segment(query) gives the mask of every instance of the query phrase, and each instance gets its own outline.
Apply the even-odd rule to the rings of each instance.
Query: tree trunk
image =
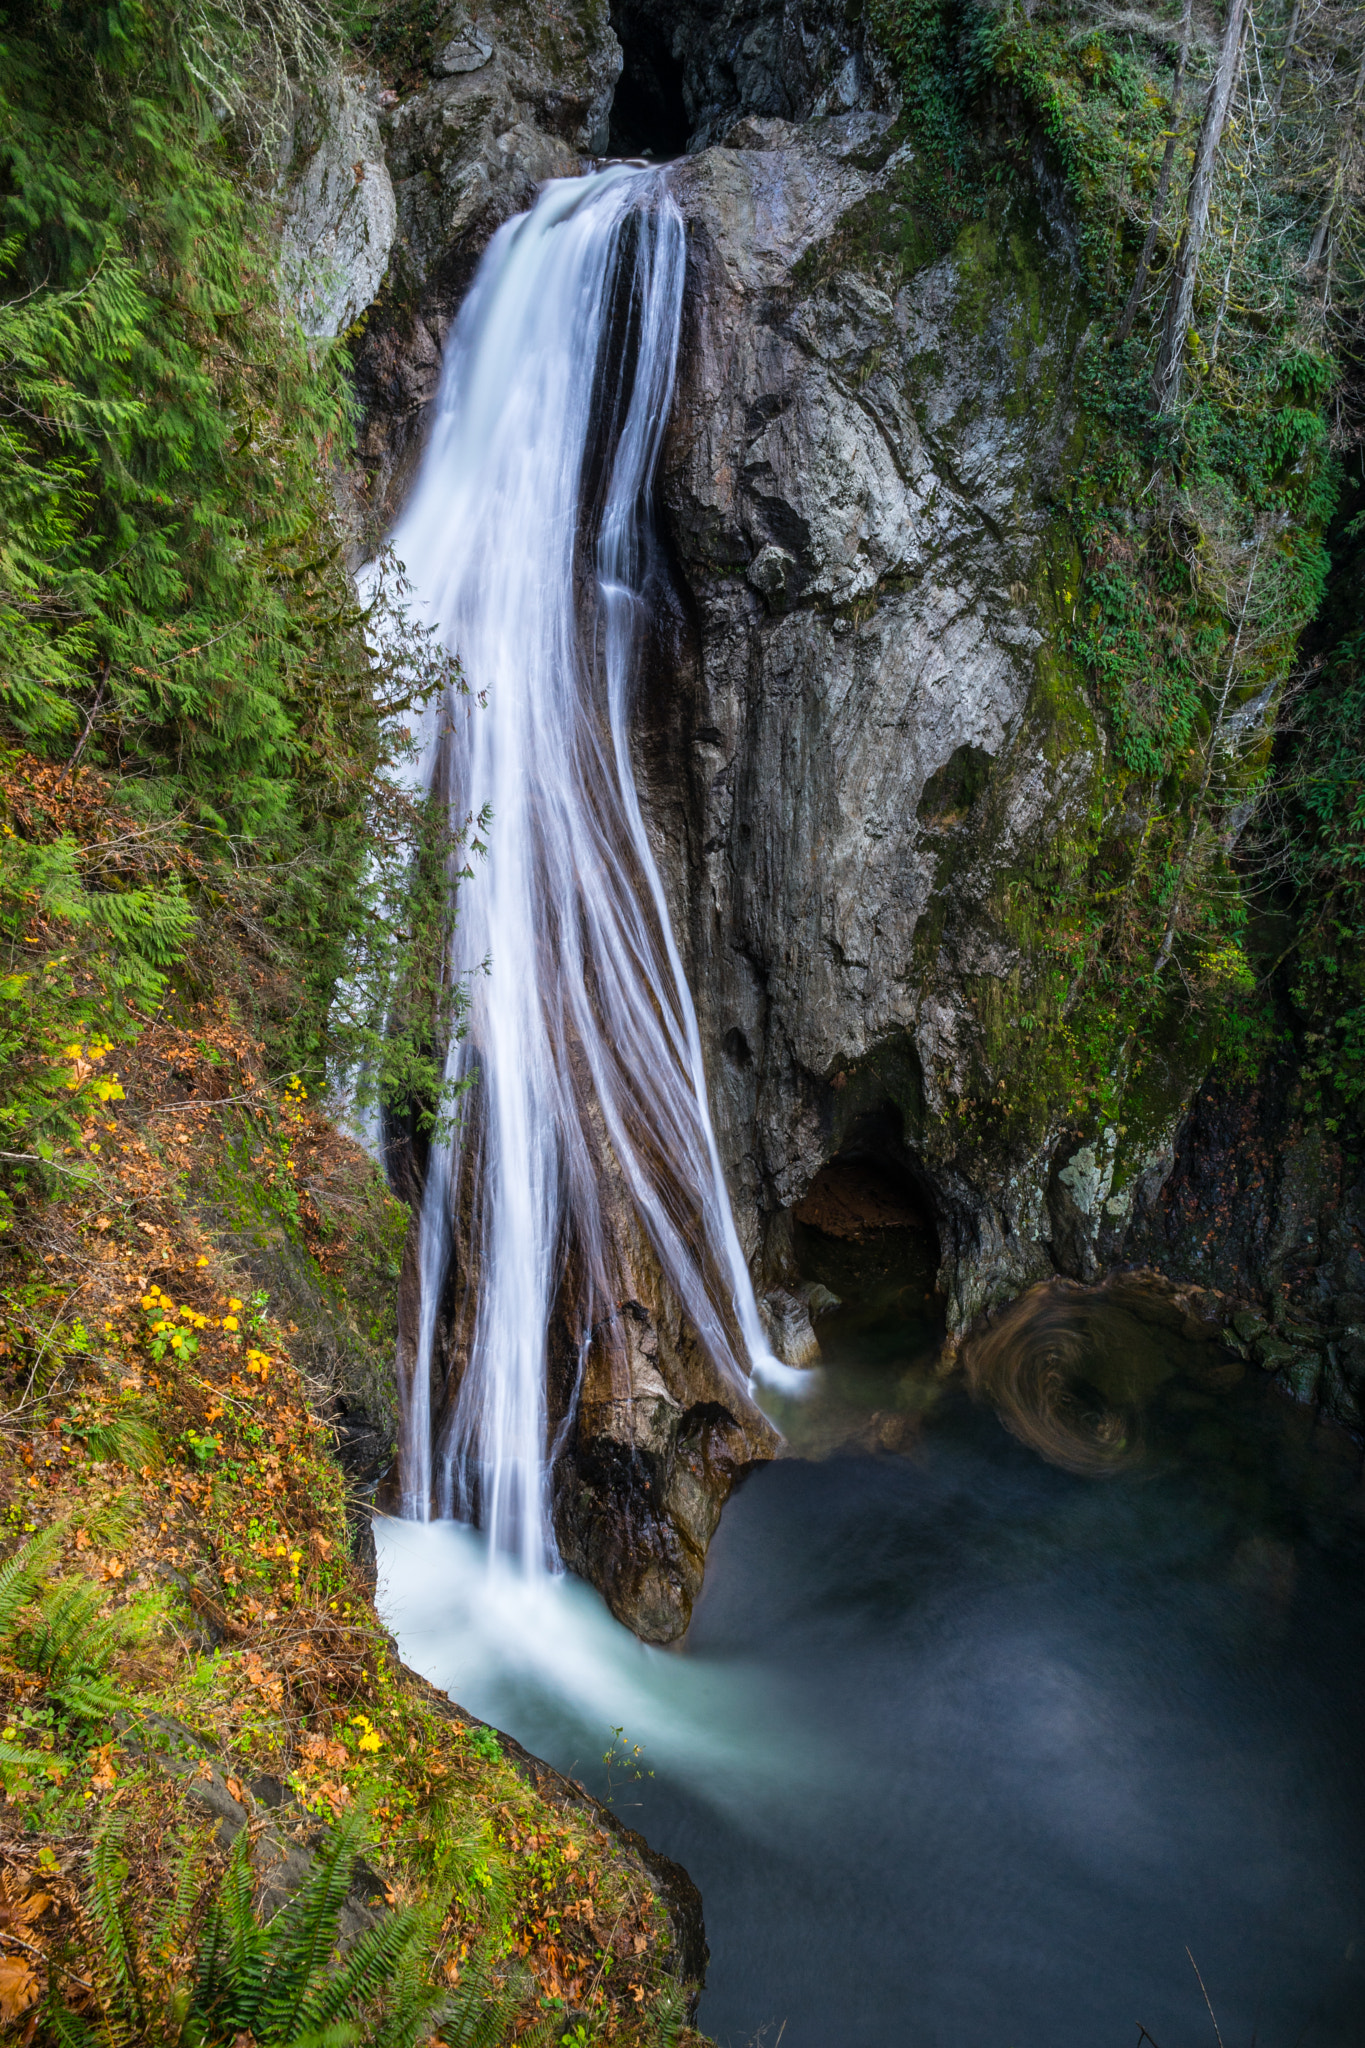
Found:
[[[1209,212],[1218,153],[1241,60],[1246,11],[1245,0],[1231,0],[1217,69],[1209,92],[1189,188],[1185,225],[1173,270],[1153,387],[1158,412],[1168,411],[1177,399],[1185,346],[1191,322],[1198,267]]]
[[[1301,12],[1302,0],[1294,0],[1290,23],[1278,69],[1278,76],[1271,114],[1272,123],[1279,120],[1285,84],[1288,75],[1296,41]]]
[[[1187,60],[1192,8],[1192,0],[1185,0],[1180,29],[1179,53],[1171,100],[1170,123],[1151,217],[1130,293],[1119,322],[1115,337],[1116,344],[1123,344],[1131,331],[1145,288],[1168,198],[1177,141],[1181,97]]]
[[[1324,255],[1333,216],[1345,185],[1347,173],[1354,152],[1356,119],[1362,98],[1365,94],[1365,55],[1363,55],[1352,96],[1348,106],[1343,136],[1334,171],[1306,259],[1306,268],[1310,273],[1316,270]]]

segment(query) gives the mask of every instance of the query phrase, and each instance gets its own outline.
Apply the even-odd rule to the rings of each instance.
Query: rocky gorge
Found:
[[[1211,1292],[1204,1307],[1298,1394],[1352,1425],[1362,1417],[1358,1203],[1343,1148],[1275,1078],[1209,1083],[1209,1031],[1174,1028],[1163,1004],[1077,1053],[1087,895],[1123,895],[1124,860],[1164,827],[1178,844],[1186,795],[1128,772],[1075,631],[1087,563],[1073,480],[1104,433],[1095,398],[1106,345],[1083,214],[1055,136],[1008,77],[984,88],[974,115],[987,160],[1010,171],[950,206],[905,79],[867,12],[814,0],[535,5],[458,6],[314,94],[299,114],[285,180],[286,249],[300,315],[318,336],[349,334],[362,413],[358,464],[339,487],[357,561],[383,537],[411,486],[451,321],[492,231],[552,179],[609,154],[679,156],[670,184],[686,221],[688,264],[677,388],[658,479],[653,633],[636,718],[636,771],[699,1015],[716,1127],[738,1226],[778,1356],[805,1363],[819,1343],[792,1225],[817,1187],[838,1206],[841,1170],[871,1165],[933,1251],[948,1345],[1032,1282],[1140,1263]],[[626,1218],[617,1329],[590,1348],[554,1484],[559,1547],[641,1635],[667,1641],[685,1626],[720,1509],[738,1473],[777,1447],[770,1426],[709,1373],[639,1229]],[[1235,694],[1246,746],[1264,758],[1290,665],[1281,648]],[[557,1428],[575,1401],[571,1304],[550,1403]],[[414,1199],[422,1158],[394,1128],[394,1184]],[[460,1343],[449,1315],[445,1371],[458,1384]],[[401,1347],[414,1341],[411,1258]],[[1170,25],[1144,20],[1138,31],[1161,47]]]
[[[1365,15],[1338,0],[164,0],[13,0],[0,39],[0,2025],[34,2047],[332,2039],[596,2048],[877,2048],[900,2040],[1076,2048],[1127,2036],[1356,2044],[1365,1996],[1365,1483]]]

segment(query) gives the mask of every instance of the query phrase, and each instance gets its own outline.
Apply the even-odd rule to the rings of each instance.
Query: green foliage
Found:
[[[445,0],[339,0],[338,13],[352,39],[378,61],[404,77],[417,73],[429,61],[432,39],[443,17],[450,12]]]
[[[467,1745],[472,1753],[487,1761],[498,1761],[502,1754],[501,1746],[497,1735],[493,1729],[483,1726],[470,1729],[467,1739]]]
[[[122,1040],[183,981],[233,995],[287,1070],[357,1069],[372,1093],[440,1112],[442,1055],[462,1000],[439,967],[461,839],[405,793],[393,772],[410,750],[404,712],[458,679],[433,641],[408,627],[394,571],[381,574],[366,608],[356,598],[334,522],[330,472],[348,454],[354,420],[344,350],[309,342],[279,306],[268,192],[249,176],[291,53],[316,54],[325,23],[299,0],[272,10],[241,0],[117,0],[113,6],[22,0],[0,34],[0,729],[10,736],[9,777],[42,781],[44,760],[69,760],[38,809],[10,801],[0,853],[0,1118],[0,1149],[53,1161],[87,1105],[69,1099],[63,1047],[89,1033]],[[406,1027],[392,1013],[396,987],[410,989]]]
[[[1304,1034],[1304,1070],[1314,1105],[1327,1113],[1329,1128],[1338,1129],[1346,1113],[1359,1123],[1365,1102],[1365,618],[1360,601],[1365,584],[1365,517],[1359,486],[1338,531],[1337,560],[1320,629],[1320,650],[1297,709],[1297,735],[1284,772],[1289,816],[1289,873],[1296,892],[1299,940],[1291,981],[1292,997]]]
[[[431,1950],[442,1915],[439,1902],[390,1912],[339,1955],[341,1921],[367,1831],[363,1813],[356,1811],[339,1823],[315,1858],[303,1883],[273,1918],[263,1923],[256,1914],[249,1837],[240,1833],[208,1904],[189,1969],[179,1966],[204,1883],[203,1857],[188,1846],[181,1856],[176,1884],[148,1927],[135,1920],[130,1904],[124,1821],[117,1814],[105,1820],[92,1843],[86,1917],[96,1941],[94,1973],[102,1995],[103,2015],[95,2027],[58,2003],[48,2014],[49,2037],[72,2048],[119,2048],[150,2042],[209,2048],[247,2038],[261,2048],[411,2048],[439,2026],[453,2048],[498,2048],[516,2005],[515,1997],[495,1991],[477,1960],[467,1968],[455,1997],[438,1992],[429,1982],[421,1958]]]
[[[41,1681],[49,1715],[71,1732],[105,1723],[121,1704],[122,1692],[109,1676],[109,1666],[122,1641],[119,1629],[100,1612],[101,1604],[97,1588],[83,1578],[45,1583],[64,1531],[54,1526],[34,1535],[0,1567],[0,1643],[20,1667]],[[6,1779],[15,1765],[27,1771],[45,1760],[37,1754],[17,1751],[1,1759]]]
[[[27,1543],[15,1550],[0,1568],[0,1645],[12,1641],[21,1611],[34,1597],[59,1548],[62,1532],[54,1525],[38,1533]]]
[[[975,11],[956,0],[871,0],[869,19],[875,37],[898,65],[906,114],[912,133],[936,160],[936,165],[960,180],[970,175],[974,141],[968,118],[968,101],[977,66],[975,45],[978,26]]]

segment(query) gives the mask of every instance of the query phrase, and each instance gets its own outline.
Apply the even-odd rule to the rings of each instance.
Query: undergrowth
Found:
[[[462,993],[444,973],[451,882],[464,866],[464,834],[406,791],[410,711],[460,678],[432,640],[410,623],[400,571],[383,564],[365,607],[356,598],[335,516],[331,476],[352,445],[353,410],[344,348],[308,342],[278,301],[268,170],[255,175],[248,110],[266,28],[299,62],[328,25],[320,11],[126,0],[96,7],[22,0],[0,29],[0,947],[0,1150],[52,1186],[48,1163],[90,1099],[78,1061],[134,1037],[171,985],[231,992],[286,1073],[350,1072],[355,1090],[441,1110],[441,1047],[457,1024]]]
[[[9,1913],[0,1917],[0,2014],[40,2042],[328,2042],[495,2044],[516,2041],[663,2043],[682,2026],[669,1920],[645,1869],[575,1787],[543,1795],[521,1776],[498,1740],[397,1664],[350,1550],[348,1484],[336,1457],[339,1375],[310,1317],[345,1337],[363,1368],[373,1296],[391,1292],[372,1164],[316,1114],[299,1081],[272,1084],[232,1019],[209,1011],[149,1027],[124,1065],[125,1091],[83,1127],[78,1185],[63,1202],[20,1202],[0,1260],[0,1846]],[[222,1216],[222,1176],[244,1142],[267,1196],[230,1254],[204,1221]],[[251,1264],[257,1235],[288,1238],[312,1285],[272,1297]]]

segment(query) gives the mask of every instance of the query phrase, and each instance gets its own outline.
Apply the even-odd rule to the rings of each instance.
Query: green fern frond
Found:
[[[0,1568],[0,1642],[9,1641],[14,1632],[18,1616],[25,1605],[33,1598],[40,1580],[52,1561],[63,1533],[62,1525],[54,1524],[39,1532],[16,1550]]]
[[[85,1902],[84,1917],[97,1945],[97,1968],[113,1998],[106,2012],[106,2029],[113,2033],[124,2018],[135,2026],[140,2018],[140,2001],[135,1952],[125,1908],[125,1892],[130,1866],[122,1853],[127,1823],[122,1815],[108,1815],[96,1831],[90,1853],[90,1883]]]
[[[254,1882],[247,1832],[243,1831],[234,1843],[227,1866],[214,1896],[197,1952],[195,1974],[195,2010],[206,2019],[219,2023],[224,2031],[251,2028],[257,2016],[267,1972],[268,1935],[258,1922],[253,1905]]]
[[[516,1986],[494,1984],[491,1960],[487,1954],[470,1955],[462,1966],[459,1984],[446,2001],[446,2010],[440,2022],[441,2038],[448,2048],[501,2048],[521,2001]]]
[[[418,1956],[431,1949],[443,1914],[431,1905],[425,1907],[404,1907],[361,1935],[339,1971],[316,1990],[300,2017],[304,2028],[321,2028],[334,2019],[341,2019],[384,1995],[390,2033],[400,2004],[403,2009],[408,2040],[417,2040],[417,2029],[443,2001],[416,1966]]]
[[[81,1579],[59,1583],[41,1596],[37,1620],[20,1641],[20,1651],[29,1667],[58,1680],[69,1671],[99,1672],[115,1648],[115,1631],[100,1613],[100,1597],[96,1587]]]
[[[45,2028],[54,2048],[107,2048],[107,2038],[103,2041],[85,2020],[62,2005],[55,1998],[44,2013]]]
[[[363,2041],[365,2048],[372,2048],[372,2039],[357,2022],[337,2021],[318,2031],[293,2035],[286,2048],[358,2048]],[[408,2048],[415,2048],[416,2036],[410,2036]]]
[[[96,1675],[88,1677],[80,1675],[52,1688],[52,1697],[73,1720],[96,1724],[108,1722],[123,1704],[124,1695],[117,1685]]]
[[[171,1895],[156,1906],[150,1918],[148,1941],[149,1952],[156,1961],[163,1965],[173,1959],[181,1947],[203,1884],[205,1854],[201,1843],[190,1841],[183,1845]]]
[[[304,2029],[319,2029],[352,2013],[390,1987],[416,1948],[433,1939],[441,1917],[428,1908],[409,1907],[388,1915],[356,1941],[342,1965],[308,2000],[299,2017]]]
[[[329,1968],[337,1939],[340,1915],[350,1889],[354,1866],[364,1836],[366,1813],[358,1806],[337,1823],[304,1883],[268,1925],[268,1972],[258,2008],[255,2032],[287,2042],[305,2023],[304,2014],[319,1976]]]
[[[654,2048],[673,2048],[687,2019],[687,1997],[682,1988],[676,1986],[665,1990],[654,2004],[651,2016],[654,2032]]]
[[[369,2035],[369,2048],[409,2048],[412,2043],[428,2040],[451,2016],[453,2005],[452,1997],[437,1990],[427,1979],[420,1956],[410,1955],[397,1969],[385,1995],[381,2016]]]

